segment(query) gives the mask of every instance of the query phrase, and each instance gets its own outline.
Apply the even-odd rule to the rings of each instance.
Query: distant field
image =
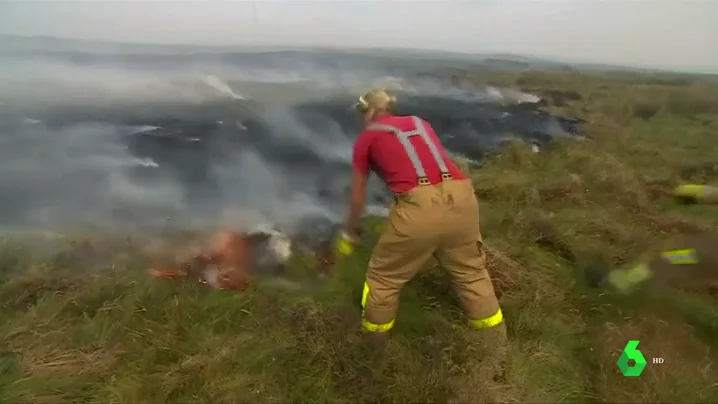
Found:
[[[247,294],[205,290],[192,283],[182,284],[149,279],[146,275],[146,263],[129,246],[113,247],[114,260],[104,271],[84,271],[82,258],[87,246],[75,245],[50,259],[37,260],[15,240],[4,240],[0,254],[0,403],[281,402],[465,402],[472,399],[506,402],[712,402],[718,395],[718,301],[713,297],[656,285],[633,297],[609,296],[587,288],[582,281],[582,269],[600,262],[614,267],[628,263],[659,240],[678,231],[718,226],[718,210],[709,206],[679,206],[665,196],[672,187],[684,181],[718,183],[718,82],[710,77],[643,75],[626,73],[512,72],[472,72],[470,80],[514,86],[546,97],[548,109],[584,118],[587,140],[556,142],[536,154],[517,142],[472,173],[481,203],[483,233],[490,250],[490,268],[500,294],[510,336],[511,363],[506,380],[476,380],[471,371],[483,365],[465,350],[471,335],[441,270],[428,270],[409,284],[403,292],[396,332],[382,356],[363,341],[359,328],[358,301],[367,260],[376,237],[369,237],[356,255],[339,266],[330,285],[320,293],[280,291],[260,284]],[[638,339],[649,364],[641,377],[621,377],[615,362],[628,339]],[[297,276],[314,271],[312,260],[299,258],[292,269]],[[664,357],[663,365],[650,364],[652,357]]]

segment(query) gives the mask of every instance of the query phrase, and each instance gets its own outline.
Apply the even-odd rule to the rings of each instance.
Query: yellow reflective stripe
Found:
[[[388,331],[393,328],[395,320],[385,324],[378,324],[372,323],[368,321],[364,318],[364,312],[362,312],[362,326],[369,331],[374,332],[384,332]],[[366,281],[364,284],[361,303],[362,309],[364,309],[368,298],[369,290],[369,286]]]
[[[705,185],[687,184],[685,185],[680,185],[674,189],[674,195],[681,197],[691,197],[698,198],[702,196],[705,190]]]
[[[480,319],[470,319],[469,321],[470,325],[476,328],[490,328],[498,325],[502,323],[503,319],[503,314],[500,308],[495,314],[486,318]]]
[[[696,249],[682,249],[680,250],[665,251],[661,254],[665,258],[672,264],[679,265],[692,264],[696,264],[700,262],[696,254]]]
[[[362,319],[362,324],[364,328],[371,332],[386,332],[393,328],[395,322],[393,319],[391,322],[384,324],[378,324],[372,323],[366,320],[367,319]]]
[[[608,280],[611,285],[620,291],[625,292],[634,286],[648,279],[652,276],[652,272],[648,266],[644,264],[640,264],[627,270],[615,270],[610,272],[608,276]]]
[[[369,287],[367,282],[365,282],[364,285],[362,294],[361,305],[362,309],[365,307],[367,300],[369,292]]]

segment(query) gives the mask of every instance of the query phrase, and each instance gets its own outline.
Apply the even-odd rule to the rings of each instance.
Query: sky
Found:
[[[365,47],[398,47],[422,49],[438,49],[470,53],[508,53],[547,57],[562,60],[711,72],[718,72],[718,1],[714,0],[416,0],[264,0],[249,1],[217,0],[150,1],[132,0],[37,1],[33,0],[0,0],[0,34],[34,35],[144,43],[207,45],[255,45]]]

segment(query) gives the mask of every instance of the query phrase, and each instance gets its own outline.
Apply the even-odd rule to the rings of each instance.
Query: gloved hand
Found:
[[[604,289],[608,289],[626,294],[630,293],[640,285],[644,283],[652,277],[653,273],[647,265],[643,264],[640,264],[627,268],[616,269],[610,270],[601,266],[589,266],[583,271],[587,282],[590,287]]]
[[[342,230],[339,233],[335,241],[334,250],[338,255],[344,256],[348,256],[352,254],[354,250],[354,246],[357,242],[357,238],[351,235],[347,232]]]
[[[639,264],[627,269],[614,270],[608,273],[607,282],[611,286],[616,290],[622,293],[629,293],[638,286],[650,279],[653,275],[653,273],[649,267],[645,264]]]

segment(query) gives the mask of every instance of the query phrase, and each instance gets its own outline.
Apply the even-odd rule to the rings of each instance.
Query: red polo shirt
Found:
[[[390,132],[371,130],[364,130],[355,141],[353,152],[353,168],[367,176],[370,170],[375,172],[387,185],[390,190],[395,193],[405,193],[418,185],[418,178],[415,170],[404,148],[396,135]],[[428,146],[420,136],[413,136],[409,138],[415,149],[424,168],[427,177],[432,185],[437,184],[441,181],[441,171]],[[431,138],[437,147],[447,166],[450,173],[454,179],[463,179],[467,178],[448,157],[446,152],[435,132],[428,122],[421,120]],[[403,131],[409,131],[416,129],[411,116],[400,116],[386,115],[379,118],[375,123],[394,126]]]

